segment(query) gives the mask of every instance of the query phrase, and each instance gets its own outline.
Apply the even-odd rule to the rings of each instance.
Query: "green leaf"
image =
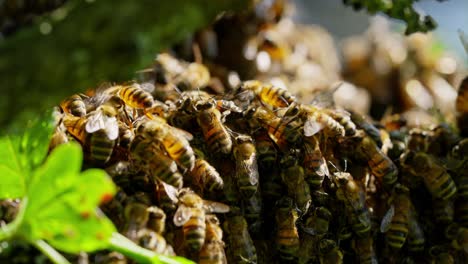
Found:
[[[67,143],[59,146],[51,153],[45,164],[37,169],[34,174],[27,195],[31,202],[27,205],[23,224],[20,228],[20,232],[30,241],[42,239],[46,240],[55,247],[65,252],[76,253],[83,251],[93,251],[106,248],[108,244],[108,240],[115,229],[111,221],[104,216],[97,208],[100,203],[109,200],[114,194],[116,189],[111,179],[104,171],[97,169],[91,169],[81,173],[82,154],[81,147],[75,143]]]
[[[38,168],[33,174],[27,195],[30,199],[31,203],[26,211],[26,215],[34,215],[45,208],[61,196],[73,191],[76,180],[79,174],[83,157],[82,154],[81,147],[75,143],[70,143],[61,145],[52,151],[49,157],[43,166]]]
[[[2,175],[2,183],[0,187],[0,199],[5,198],[18,198],[25,195],[28,186],[29,178],[33,169],[41,164],[45,158],[48,150],[49,143],[53,128],[52,116],[49,110],[45,115],[30,121],[24,128],[23,126],[24,131],[21,136],[17,135],[0,137],[0,175]]]
[[[51,111],[46,111],[46,113],[40,115],[34,119],[30,120],[29,121],[24,129],[24,133],[20,139],[18,152],[25,158],[24,162],[25,168],[30,167],[28,168],[34,169],[41,165],[47,155],[50,139],[55,126],[53,120]]]
[[[25,177],[22,169],[21,158],[16,150],[15,143],[9,136],[4,136],[6,137],[0,138],[0,174],[2,178],[2,184],[0,184],[0,199],[9,198],[16,198],[24,196],[26,189]]]

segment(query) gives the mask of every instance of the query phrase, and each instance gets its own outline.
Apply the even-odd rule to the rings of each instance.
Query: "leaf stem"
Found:
[[[117,233],[113,233],[109,241],[110,243],[109,248],[113,250],[117,251],[135,260],[140,263],[154,263],[154,259],[156,256],[156,254],[146,249],[142,248],[135,244],[135,243],[119,233],[115,232]]]
[[[31,241],[32,244],[37,248],[53,262],[53,263],[58,264],[70,264],[70,262],[62,255],[58,252],[51,246],[43,240],[37,240],[35,241]]]
[[[112,233],[109,243],[109,249],[117,251],[131,258],[139,263],[145,263],[156,264],[160,263],[169,264],[195,264],[191,261],[180,257],[171,257],[157,254],[154,252],[141,247],[136,244],[135,243],[119,233]]]
[[[28,202],[28,198],[24,197],[21,203],[20,209],[15,219],[10,223],[0,228],[0,241],[8,240],[9,239],[16,235],[17,231],[19,227],[22,223],[24,218],[24,216]]]

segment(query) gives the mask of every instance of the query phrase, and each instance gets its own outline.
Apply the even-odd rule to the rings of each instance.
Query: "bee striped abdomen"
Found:
[[[260,89],[259,94],[260,100],[274,107],[286,107],[290,104],[295,101],[294,97],[285,89],[268,85],[270,86],[264,86]]]
[[[200,253],[199,258],[199,263],[202,264],[222,264],[226,263],[226,258],[224,254],[224,247],[222,242],[220,241],[214,241],[208,243],[204,245]]]
[[[208,129],[205,136],[207,144],[213,151],[219,151],[226,154],[230,152],[232,148],[232,141],[229,135],[225,129],[220,129],[216,127],[213,126]]]
[[[163,154],[156,154],[155,158],[151,167],[154,170],[151,172],[165,182],[180,189],[183,185],[183,178],[181,174],[177,171],[177,167],[173,160]]]
[[[193,208],[194,212],[190,218],[183,226],[183,231],[186,244],[192,249],[196,251],[200,250],[205,241],[205,231],[206,227],[205,218],[205,213],[201,211],[204,209]]]
[[[165,148],[170,157],[172,158],[179,164],[183,167],[189,169],[193,168],[195,161],[195,156],[193,150],[185,139],[178,138],[171,136],[167,136],[165,140],[162,141]]]
[[[424,177],[424,181],[428,189],[434,196],[443,200],[446,200],[452,197],[456,193],[457,189],[455,184],[451,177],[445,170],[446,169],[441,168],[436,177]]]
[[[136,108],[148,108],[152,107],[154,103],[154,99],[151,94],[144,90],[138,87],[131,85],[133,86],[129,86],[123,87],[118,91],[119,98],[120,96],[124,102],[131,107]]]
[[[230,153],[232,148],[232,140],[229,134],[223,124],[221,120],[221,113],[216,108],[212,107],[207,109],[200,112],[197,117],[197,121],[201,128],[206,142],[210,150],[214,152],[220,152],[226,154]]]
[[[92,159],[97,162],[103,164],[110,160],[116,141],[108,138],[106,133],[105,130],[99,130],[92,134],[91,135],[91,140],[90,138],[91,143],[90,147]]]

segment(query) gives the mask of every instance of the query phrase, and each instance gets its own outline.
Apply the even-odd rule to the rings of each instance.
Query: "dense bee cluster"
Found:
[[[350,82],[340,81],[341,66],[330,36],[323,29],[295,25],[285,14],[284,1],[260,1],[253,11],[242,14],[224,14],[209,28],[201,31],[168,53],[158,54],[152,66],[139,72],[139,81],[101,87],[92,92],[74,95],[62,102],[57,110],[58,123],[50,148],[71,140],[79,141],[85,153],[85,167],[103,167],[120,189],[110,203],[103,205],[102,209],[124,235],[142,246],[162,254],[181,255],[201,263],[462,263],[468,256],[468,146],[466,123],[468,111],[468,78],[461,83],[457,92],[453,85],[458,82],[456,60],[443,56],[429,59],[420,45],[431,45],[426,36],[414,36],[409,41],[384,30],[371,29],[366,36],[348,40],[344,45],[344,78]],[[128,259],[115,252],[99,252],[88,257],[93,263],[127,263]],[[382,105],[394,105],[394,114],[388,112],[377,122],[367,115],[369,111],[383,112]],[[428,109],[434,106],[441,108],[440,114]],[[2,208],[15,208],[4,203]],[[449,94],[446,98],[440,87]]]

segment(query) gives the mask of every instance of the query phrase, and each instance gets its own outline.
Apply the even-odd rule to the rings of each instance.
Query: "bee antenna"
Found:
[[[178,88],[176,85],[172,84],[170,84],[173,89],[180,95],[178,96],[182,95],[182,93]]]
[[[338,171],[340,170],[337,168],[337,166],[334,166],[336,165],[332,162],[330,161],[327,162]]]

